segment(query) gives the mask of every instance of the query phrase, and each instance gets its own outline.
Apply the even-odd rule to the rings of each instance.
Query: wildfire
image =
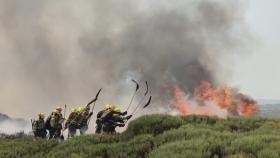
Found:
[[[192,113],[190,109],[190,107],[188,103],[182,99],[183,95],[183,93],[179,87],[177,86],[174,87],[175,103],[176,109],[181,113],[187,115],[191,114]]]
[[[175,107],[181,114],[186,115],[194,114],[203,115],[216,115],[224,117],[229,113],[235,115],[249,116],[256,112],[257,110],[256,106],[256,102],[248,97],[242,94],[235,94],[233,90],[229,86],[225,85],[215,88],[207,81],[203,81],[196,89],[195,87],[194,96],[194,102],[189,99],[184,98],[185,95],[178,85],[174,86]]]
[[[245,116],[249,116],[253,114],[253,113],[257,111],[256,104],[256,102],[255,101],[245,97],[244,95],[240,95],[243,97],[241,97],[239,102],[238,103],[238,111],[240,115]]]

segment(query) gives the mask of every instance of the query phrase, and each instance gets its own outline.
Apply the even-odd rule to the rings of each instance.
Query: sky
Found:
[[[234,85],[238,86],[242,92],[246,93],[253,97],[257,99],[280,99],[280,90],[279,86],[280,76],[280,61],[279,63],[280,55],[280,29],[280,17],[279,19],[280,12],[279,8],[280,4],[280,0],[249,0],[248,7],[246,13],[246,20],[250,28],[250,31],[254,34],[256,42],[253,49],[251,54],[245,58],[236,62],[233,69],[234,73],[231,82]]]

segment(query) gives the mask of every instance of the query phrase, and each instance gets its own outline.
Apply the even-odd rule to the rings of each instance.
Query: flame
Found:
[[[239,114],[243,116],[250,116],[257,111],[256,104],[257,103],[253,100],[246,98],[242,97],[244,98],[240,99],[239,103],[237,104],[239,104],[238,109]]]
[[[184,115],[196,114],[199,115],[216,115],[224,117],[227,113],[234,114],[238,114],[244,116],[250,116],[257,111],[256,104],[255,100],[250,99],[244,95],[236,94],[233,91],[229,86],[223,85],[215,89],[210,83],[206,81],[202,81],[200,85],[195,89],[194,94],[194,98],[196,102],[195,104],[188,99],[184,98],[185,94],[178,85],[174,86],[174,90],[175,106],[178,112]]]
[[[179,87],[180,86],[175,86],[174,88],[175,104],[177,110],[182,114],[186,115],[190,115],[191,113],[190,105],[185,101],[181,98],[183,97],[183,93]]]
[[[175,86],[174,88],[175,104],[177,110],[180,114],[185,115],[189,115],[193,114],[198,115],[215,115],[223,117],[227,116],[226,115],[226,111],[223,110],[219,108],[210,102],[204,102],[207,103],[203,106],[201,106],[193,102],[192,102],[186,98],[184,93],[180,88],[179,86]]]
[[[225,108],[231,111],[233,110],[232,97],[231,89],[228,86],[224,85],[219,88],[215,90],[210,83],[206,81],[202,81],[200,86],[196,88],[194,94],[197,100],[202,102],[207,101],[207,100],[216,102],[221,108]]]

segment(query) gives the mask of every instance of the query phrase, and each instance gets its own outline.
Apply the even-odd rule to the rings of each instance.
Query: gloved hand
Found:
[[[121,114],[122,115],[127,115],[127,111],[126,111]]]
[[[124,127],[126,125],[123,123],[117,125],[120,127]]]
[[[131,115],[130,115],[125,118],[128,120],[133,116]]]
[[[92,116],[93,114],[93,112],[91,112],[90,111],[89,116]]]

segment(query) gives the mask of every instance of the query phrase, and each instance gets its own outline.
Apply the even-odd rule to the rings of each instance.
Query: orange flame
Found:
[[[174,87],[175,103],[176,109],[182,114],[187,115],[191,114],[191,111],[188,103],[182,99],[183,95],[183,93],[179,87],[180,86],[176,86]]]
[[[251,100],[247,98],[243,98],[239,101],[238,105],[239,104],[238,108],[239,108],[238,110],[240,115],[245,116],[250,116],[256,112],[257,110],[256,106],[256,102],[253,100]]]
[[[195,89],[194,95],[198,101],[207,101],[207,100],[216,102],[221,108],[225,108],[230,111],[234,110],[233,109],[232,105],[232,93],[230,88],[225,85],[215,90],[210,83],[206,81],[202,81],[201,85]]]
[[[193,106],[190,102],[185,99],[183,99],[184,94],[182,90],[181,90],[179,86],[174,86],[175,108],[176,106],[177,111],[184,115],[196,114],[203,115],[218,115],[216,114],[218,113],[213,110],[219,110],[224,109],[230,113],[233,114],[238,114],[244,116],[249,116],[253,114],[257,111],[256,104],[256,102],[250,99],[244,95],[241,96],[243,97],[235,97],[239,95],[233,93],[232,89],[229,87],[225,85],[219,87],[215,89],[209,82],[205,81],[204,81],[196,88],[195,89],[194,94],[196,101],[197,101],[203,104],[202,106]],[[215,105],[219,107],[220,108],[215,109],[208,103],[210,102],[215,103]]]
[[[177,110],[180,114],[185,115],[189,115],[193,114],[198,115],[218,115],[218,113],[217,111],[221,109],[219,109],[212,106],[214,105],[209,104],[205,104],[205,106],[193,105],[193,103],[192,103],[185,98],[184,99],[184,94],[182,90],[181,90],[179,86],[175,86],[174,88],[175,104]],[[222,111],[221,115],[223,113]],[[216,113],[215,111],[216,110]]]

